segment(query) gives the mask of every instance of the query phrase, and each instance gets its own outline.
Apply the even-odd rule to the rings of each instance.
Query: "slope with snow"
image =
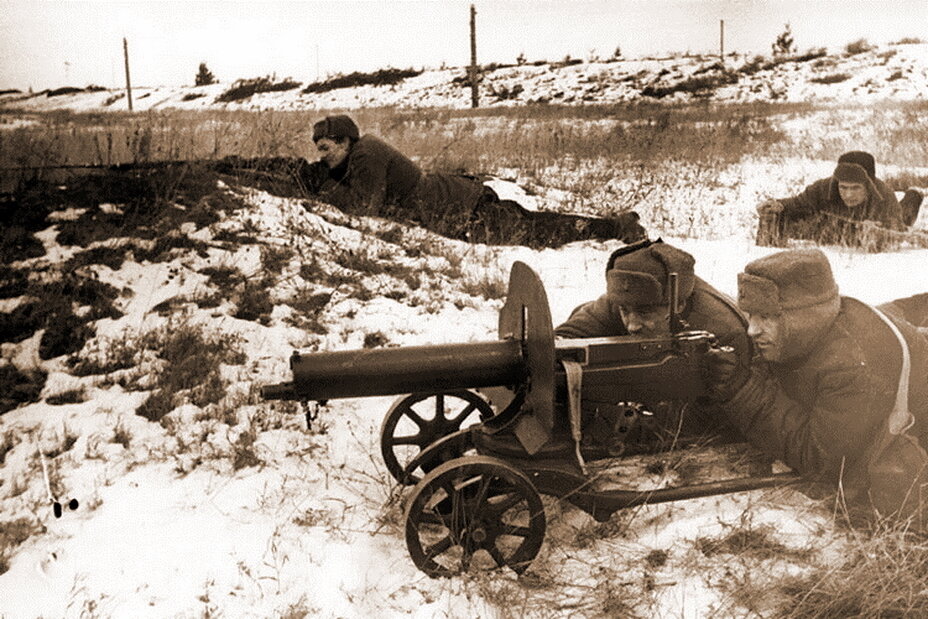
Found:
[[[486,69],[481,80],[481,106],[522,105],[529,103],[600,104],[642,101],[684,101],[699,99],[721,102],[796,101],[834,102],[925,99],[928,95],[928,43],[892,45],[851,54],[841,49],[806,59],[780,59],[727,56],[722,66],[716,56],[677,56],[666,58],[584,62],[576,64],[547,63]],[[425,69],[421,74],[391,85],[346,87],[320,93],[303,93],[301,87],[282,91],[260,93],[225,104],[216,99],[232,85],[228,83],[196,87],[134,87],[132,108],[138,111],[157,109],[221,109],[280,110],[353,109],[387,106],[406,108],[432,107],[463,108],[470,107],[470,88],[465,80],[466,68]],[[124,90],[116,89],[58,95],[11,93],[0,96],[0,107],[34,112],[61,109],[76,111],[103,111],[128,109]],[[685,87],[658,98],[645,95],[649,90],[671,89],[695,78],[707,78],[711,85],[706,88]]]

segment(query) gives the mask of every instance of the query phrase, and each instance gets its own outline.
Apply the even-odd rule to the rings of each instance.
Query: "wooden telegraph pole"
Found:
[[[473,109],[479,107],[478,80],[478,74],[476,48],[476,12],[474,4],[470,5],[470,38],[471,56],[470,71],[471,93],[471,103]]]
[[[724,20],[720,20],[720,62],[724,63]]]
[[[133,111],[133,107],[130,76],[129,61],[127,40],[124,36],[123,40],[124,48],[124,56],[125,70],[126,84],[128,107],[128,111]]]

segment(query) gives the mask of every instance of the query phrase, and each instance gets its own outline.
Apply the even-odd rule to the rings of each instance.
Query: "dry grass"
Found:
[[[820,568],[809,574],[786,579],[778,584],[778,589],[785,599],[780,616],[793,618],[894,617],[924,617],[928,615],[928,538],[910,531],[905,525],[884,523],[874,525],[872,530],[854,533],[844,563]]]

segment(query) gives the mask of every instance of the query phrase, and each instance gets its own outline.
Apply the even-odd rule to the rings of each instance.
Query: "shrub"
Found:
[[[288,78],[278,82],[271,76],[237,80],[231,87],[216,98],[216,103],[224,103],[237,101],[249,98],[253,95],[258,93],[290,90],[299,87],[300,83]]]
[[[306,94],[321,93],[337,89],[369,85],[378,86],[394,85],[408,78],[420,75],[424,71],[410,68],[405,69],[387,68],[370,73],[354,72],[347,75],[340,75],[318,82],[311,83],[304,88],[302,92]]]
[[[380,331],[376,331],[365,334],[363,344],[363,348],[367,349],[384,347],[385,345],[389,343],[389,338]]]
[[[46,97],[52,97],[71,94],[83,92],[83,89],[74,87],[63,87],[56,89],[50,90],[46,92]]]
[[[875,48],[864,37],[855,41],[848,43],[845,48],[847,55],[854,55],[866,52]]]
[[[46,528],[41,522],[27,518],[20,518],[15,520],[0,522],[0,575],[9,570],[9,560],[13,553],[13,549],[17,546],[21,544],[33,535],[43,533]]]
[[[517,99],[524,90],[523,84],[516,84],[510,87],[505,85],[496,86],[490,85],[488,88],[488,94],[500,101]]]
[[[890,44],[895,45],[921,44],[926,42],[925,40],[918,37],[905,37]]]
[[[724,71],[690,77],[669,86],[660,86],[648,85],[641,91],[641,95],[656,98],[662,98],[677,92],[683,92],[698,96],[711,94],[718,87],[738,82],[738,73],[733,71]]]
[[[274,306],[268,295],[269,282],[261,280],[249,280],[238,295],[237,308],[233,316],[243,320],[256,321],[266,325],[269,320]]]
[[[812,48],[801,54],[792,57],[791,60],[798,62],[805,62],[823,57],[827,55],[827,48]]]
[[[0,298],[8,298],[17,297],[23,295],[27,291],[29,281],[28,276],[29,271],[25,269],[16,269],[4,265],[0,265]],[[0,341],[3,341],[1,337]]]
[[[45,398],[47,403],[54,406],[66,404],[80,403],[86,401],[86,391],[82,388],[68,390]]]
[[[201,325],[185,322],[178,322],[148,333],[138,340],[138,345],[145,349],[154,351],[161,361],[155,380],[154,390],[145,403],[136,410],[137,414],[151,421],[159,422],[175,407],[186,402],[202,407],[219,401],[224,393],[226,382],[220,374],[221,364],[241,364],[246,360],[241,348],[240,339],[221,332],[208,332]]]
[[[204,93],[188,93],[182,97],[182,101],[190,101],[205,97],[207,95]]]
[[[737,71],[746,75],[752,75],[762,70],[765,70],[773,67],[775,63],[768,62],[764,56],[760,55],[755,55],[753,58],[745,62]]]
[[[0,262],[8,264],[15,261],[42,256],[46,253],[44,245],[28,230],[21,226],[16,225],[5,228],[0,235]]]
[[[819,77],[811,78],[810,82],[822,84],[828,84],[839,83],[848,80],[851,76],[846,73],[837,73]]]
[[[103,106],[108,107],[121,99],[125,97],[125,93],[119,92],[109,97],[104,101]]]
[[[140,361],[140,348],[136,340],[126,337],[120,338],[99,338],[91,343],[82,356],[72,356],[68,361],[72,374],[76,376],[82,376],[108,374],[116,371],[133,367]]]
[[[82,349],[87,340],[93,337],[95,333],[94,329],[86,324],[82,319],[75,316],[66,314],[57,316],[55,320],[48,323],[39,343],[39,357],[44,360],[74,353]]]
[[[115,247],[99,246],[94,248],[78,252],[68,259],[62,267],[63,272],[69,272],[82,266],[96,264],[104,265],[114,270],[119,270],[126,258],[129,249],[127,246]]]
[[[47,379],[47,373],[41,370],[29,371],[24,372],[11,365],[0,367],[0,415],[23,404],[37,401]]]

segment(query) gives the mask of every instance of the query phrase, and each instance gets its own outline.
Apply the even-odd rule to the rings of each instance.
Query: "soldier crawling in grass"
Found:
[[[843,488],[852,505],[872,506],[882,515],[920,516],[922,505],[928,507],[928,455],[922,447],[928,443],[928,309],[928,293],[874,307],[839,294],[827,257],[818,248],[781,251],[748,263],[738,279],[738,306],[748,315],[749,331],[761,358],[748,369],[733,352],[717,350],[709,353],[709,385],[719,410],[754,445],[798,471],[808,480]]]
[[[787,238],[810,239],[822,244],[864,245],[871,249],[880,250],[900,232],[912,225],[917,218],[923,197],[919,190],[909,188],[900,202],[886,184],[876,176],[874,156],[864,151],[851,151],[841,155],[831,177],[821,179],[808,186],[801,194],[789,198],[765,200],[756,207],[760,218],[757,236],[758,245],[781,245]]]
[[[474,177],[458,174],[423,171],[407,157],[382,140],[369,134],[362,135],[354,121],[344,114],[325,117],[314,125],[313,139],[321,156],[320,160],[302,167],[300,175],[308,193],[347,212],[405,219],[451,238],[491,244],[523,244],[533,247],[555,247],[569,242],[588,239],[620,239],[629,243],[645,237],[635,212],[627,211],[611,218],[601,218],[562,213],[529,211],[512,200],[501,200],[493,190]]]

